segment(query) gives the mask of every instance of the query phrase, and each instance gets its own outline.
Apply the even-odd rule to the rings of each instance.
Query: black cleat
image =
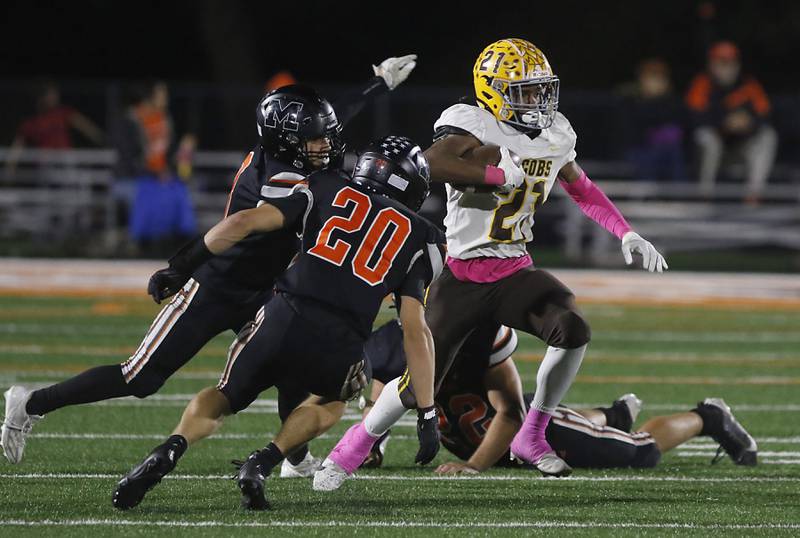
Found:
[[[265,496],[264,483],[272,468],[266,469],[259,459],[260,451],[255,451],[241,464],[238,474],[234,477],[242,494],[241,506],[248,510],[269,510],[271,507]]]
[[[143,499],[147,492],[157,485],[165,476],[175,468],[177,460],[174,448],[166,443],[157,447],[146,457],[144,461],[132,469],[118,484],[112,499],[113,504],[117,509],[126,510],[136,507]]]
[[[636,421],[641,410],[643,403],[634,393],[629,393],[620,397],[612,403],[613,417],[616,419],[614,424],[608,422],[607,426],[613,427],[622,431],[630,433],[633,425]],[[606,414],[607,419],[610,417]]]
[[[754,439],[741,425],[732,414],[730,408],[721,398],[708,398],[699,403],[695,411],[704,419],[703,434],[709,435],[720,444],[720,449],[711,463],[718,461],[721,450],[725,451],[736,465],[753,466],[757,464],[757,445]]]

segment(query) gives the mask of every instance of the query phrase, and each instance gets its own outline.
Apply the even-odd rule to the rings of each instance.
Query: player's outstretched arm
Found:
[[[489,369],[484,377],[484,381],[489,402],[496,411],[495,417],[492,421],[481,444],[470,459],[469,464],[480,471],[487,469],[495,464],[506,452],[511,442],[524,421],[526,412],[521,381],[513,359],[509,358],[503,362]]]
[[[484,376],[484,385],[487,391],[489,402],[496,412],[480,445],[466,463],[457,462],[441,464],[435,471],[440,474],[451,474],[481,472],[486,470],[498,462],[501,457],[507,453],[510,444],[525,419],[525,406],[520,377],[513,360],[510,358],[490,368]]]
[[[434,365],[434,347],[433,338],[424,317],[424,307],[418,299],[408,296],[401,296],[400,319],[403,329],[403,341],[404,349],[407,359],[407,364],[418,408],[428,408],[434,405],[433,393]]]
[[[214,255],[222,253],[252,233],[273,231],[282,228],[285,222],[284,213],[276,207],[270,204],[264,204],[258,207],[237,212],[227,217],[218,223],[205,234],[204,241],[209,251]]]
[[[182,247],[169,261],[169,267],[159,270],[151,276],[148,285],[148,293],[157,304],[176,293],[184,286],[196,269],[215,255],[224,251],[253,232],[263,232],[270,231],[283,227],[285,222],[284,214],[277,208],[269,204],[265,204],[256,208],[240,211],[229,216],[217,224],[203,236],[199,236]]]
[[[433,398],[434,388],[434,345],[431,333],[424,318],[424,307],[417,298],[409,296],[401,296],[400,318],[403,329],[403,343],[407,361],[408,372],[416,400],[418,413],[417,432],[420,446],[415,459],[415,463],[427,464],[435,457],[439,449],[439,439],[438,420]],[[406,388],[402,386],[398,388],[401,392]]]
[[[372,102],[378,97],[394,89],[406,80],[416,65],[417,54],[404,55],[406,56],[388,58],[376,66],[372,65],[375,75],[366,84],[348,92],[336,99],[333,104],[337,117],[343,126],[347,125],[351,120],[361,112],[366,105]]]
[[[651,272],[662,272],[669,267],[664,258],[649,241],[644,239],[632,229],[616,206],[608,198],[599,187],[593,183],[575,161],[571,161],[561,168],[558,175],[561,185],[580,208],[584,214],[618,237],[622,242],[621,247],[625,261],[629,266],[633,261],[632,253],[639,253],[642,257],[643,268]]]

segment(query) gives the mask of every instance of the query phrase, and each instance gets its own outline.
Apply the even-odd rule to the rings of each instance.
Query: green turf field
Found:
[[[239,509],[238,490],[226,477],[234,470],[228,462],[264,445],[277,426],[273,392],[265,393],[252,409],[228,421],[219,435],[189,450],[173,476],[154,490],[137,509],[121,514],[110,505],[115,482],[173,428],[192,393],[215,382],[231,336],[219,337],[157,396],[144,401],[128,399],[58,411],[41,420],[29,442],[25,460],[17,467],[0,460],[0,536],[73,536],[100,535],[239,536],[261,534],[338,536],[395,534],[439,536],[456,532],[475,535],[518,535],[539,532],[586,535],[799,535],[800,527],[800,312],[784,307],[650,307],[593,304],[585,307],[595,335],[580,375],[566,401],[578,405],[606,404],[625,392],[635,392],[646,402],[641,418],[684,410],[706,396],[723,396],[760,443],[760,466],[738,469],[727,459],[710,466],[715,447],[709,439],[699,439],[665,456],[657,469],[644,471],[579,471],[570,479],[542,479],[528,472],[501,470],[470,479],[434,479],[431,469],[411,466],[417,443],[410,419],[394,430],[383,469],[364,473],[333,494],[313,493],[310,481],[269,479],[268,488],[274,511],[248,514]],[[0,297],[0,385],[55,382],[88,366],[120,361],[135,349],[158,308],[146,299]],[[526,389],[532,390],[541,343],[525,337],[517,354]],[[355,418],[354,408],[343,423],[311,446],[314,453],[323,456]],[[435,463],[450,457],[443,449]]]

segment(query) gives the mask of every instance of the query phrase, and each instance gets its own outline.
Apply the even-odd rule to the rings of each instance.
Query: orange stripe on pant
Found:
[[[228,357],[224,371],[217,385],[217,389],[220,390],[226,385],[235,362],[241,352],[250,341],[259,329],[264,319],[264,306],[258,312],[251,328],[243,338],[238,337],[231,346],[229,350]]]
[[[199,289],[199,283],[191,279],[168,305],[161,312],[152,325],[136,353],[122,364],[122,372],[126,382],[130,383],[147,363],[154,352],[174,326],[180,317],[186,310]]]

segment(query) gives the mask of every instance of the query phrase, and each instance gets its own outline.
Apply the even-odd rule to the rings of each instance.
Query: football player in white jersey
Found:
[[[558,111],[559,82],[543,52],[523,39],[503,39],[489,45],[480,54],[473,69],[476,105],[458,104],[445,110],[435,124],[434,144],[426,151],[433,181],[447,182],[447,266],[429,290],[426,317],[434,338],[437,389],[463,342],[478,325],[490,321],[523,330],[542,339],[549,346],[538,371],[536,392],[529,411],[511,446],[511,456],[531,464],[545,475],[566,476],[572,471],[548,444],[544,433],[553,413],[573,381],[590,339],[590,330],[569,289],[548,272],[534,268],[526,246],[533,238],[532,229],[536,210],[545,202],[557,180],[587,216],[618,237],[626,263],[632,263],[632,253],[640,253],[646,270],[662,272],[667,266],[663,257],[628,224],[615,206],[576,163],[576,135],[565,116]],[[409,408],[415,408],[413,392],[407,374],[388,384],[363,422],[350,429],[315,475],[315,489],[335,489],[361,464],[375,441]]]

